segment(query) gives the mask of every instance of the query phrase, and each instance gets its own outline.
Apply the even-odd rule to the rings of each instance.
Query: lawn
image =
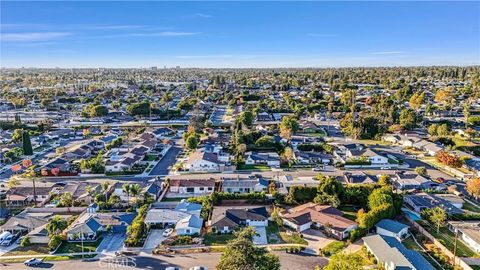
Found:
[[[48,245],[44,244],[30,244],[30,245],[23,247],[19,246],[19,247],[7,253],[6,256],[10,256],[27,255],[36,255],[49,254],[50,249],[49,251]]]
[[[320,253],[324,256],[328,257],[333,255],[339,252],[345,248],[346,247],[346,243],[342,241],[334,241],[330,243],[323,248],[321,248]]]
[[[147,154],[144,159],[146,161],[152,161],[156,160],[157,156],[158,155],[155,155]]]
[[[356,215],[357,211],[355,211],[355,207],[351,205],[343,205],[337,208],[341,211],[342,211],[344,217],[350,220],[355,221],[356,219]]]
[[[256,170],[265,171],[269,171],[272,169],[269,166],[265,165],[252,165],[242,164],[238,164],[237,166],[237,170]]]
[[[82,243],[80,242],[74,242],[76,243],[64,241],[55,253],[59,254],[64,253],[77,253],[82,252]],[[103,238],[99,238],[96,242],[83,242],[83,252],[95,252],[97,247],[101,243],[102,239]]]
[[[463,208],[463,209],[471,212],[480,213],[480,208],[479,208],[476,206],[466,201],[464,201]]]
[[[301,235],[295,232],[290,233],[284,232],[280,232],[279,235],[281,239],[284,243],[293,244],[309,245],[308,244],[308,242],[304,239],[301,236]]]
[[[451,251],[453,252],[454,248],[455,238],[454,234],[446,227],[441,227],[438,234],[437,229],[430,225],[426,222],[420,220],[420,224],[438,240]],[[477,257],[477,254],[473,251],[461,241],[457,241],[457,255],[461,257]]]
[[[234,235],[232,234],[219,234],[212,232],[208,232],[204,237],[204,244],[208,246],[215,245],[223,245],[227,244],[228,241],[234,238]]]
[[[409,249],[418,251],[422,251],[422,250],[416,243],[413,239],[413,237],[409,237],[402,242],[408,250]]]

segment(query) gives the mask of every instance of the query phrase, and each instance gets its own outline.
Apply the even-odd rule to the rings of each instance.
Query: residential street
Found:
[[[112,261],[105,259],[98,261],[84,261],[80,260],[58,261],[47,262],[34,268],[42,269],[77,270],[112,269],[148,269],[163,270],[167,267],[172,266],[180,267],[182,269],[187,269],[193,266],[205,266],[213,270],[218,263],[221,253],[197,253],[195,254],[165,256],[146,256],[124,257],[119,257]],[[298,255],[281,252],[273,252],[280,257],[281,270],[313,270],[317,265],[324,266],[329,262],[326,258],[306,255]],[[32,267],[27,267],[20,263],[8,263],[4,264],[0,263],[2,270],[32,269]]]
[[[171,168],[175,163],[176,162],[176,158],[181,149],[178,145],[173,145],[170,150],[168,150],[164,157],[161,159],[151,171],[149,175],[152,176],[163,176],[168,175]]]

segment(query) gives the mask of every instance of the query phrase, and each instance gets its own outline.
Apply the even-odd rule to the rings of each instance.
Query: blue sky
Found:
[[[174,66],[189,67],[319,67],[374,66],[451,65],[465,65],[480,64],[480,2],[233,2],[73,2],[69,1],[43,2],[13,2],[1,1],[0,61],[2,67],[124,67]]]

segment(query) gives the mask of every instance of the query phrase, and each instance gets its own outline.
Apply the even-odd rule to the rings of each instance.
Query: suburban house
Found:
[[[400,269],[411,270],[433,270],[435,269],[421,254],[416,251],[407,249],[403,244],[394,237],[384,236],[376,234],[374,235],[363,237],[364,244],[368,252],[374,256],[378,264],[382,266],[386,270],[396,270]]]
[[[210,225],[215,232],[226,233],[230,233],[235,229],[239,227],[251,226],[254,227],[264,227],[268,226],[268,221],[269,215],[267,209],[264,207],[247,208],[245,207],[229,208],[221,207],[216,207],[213,212],[211,221]]]
[[[268,190],[268,180],[262,177],[258,178],[254,177],[244,178],[236,177],[238,178],[223,178],[221,184],[221,188],[223,192],[234,193],[239,193],[260,192]]]
[[[431,187],[431,186],[434,182],[420,175],[416,174],[411,174],[399,173],[394,176],[393,178],[396,187],[402,190],[414,190],[412,189],[418,190],[427,189]]]
[[[74,215],[82,213],[87,208],[83,207],[73,207],[51,208],[27,208],[18,214],[8,219],[4,225],[0,226],[0,231],[8,231],[14,234],[17,233],[26,234],[46,225],[50,219],[57,215],[61,216],[63,218],[67,219]],[[38,233],[37,231],[34,233]]]
[[[398,241],[402,241],[408,237],[409,235],[409,226],[399,222],[389,219],[383,219],[380,221],[375,225],[376,229],[376,233],[380,235],[392,237],[396,238]]]
[[[351,184],[374,184],[378,182],[378,180],[375,176],[371,176],[364,173],[365,172],[360,171],[355,173],[345,172],[344,175],[345,182]]]
[[[126,232],[127,227],[131,224],[137,213],[97,213],[85,212],[77,218],[64,232],[67,237],[67,241],[71,242],[80,241],[96,241],[100,233],[111,230],[114,232]]]
[[[204,152],[196,151],[190,155],[185,165],[185,168],[193,172],[216,172],[223,171],[225,167],[225,162],[219,160],[217,155],[209,152]]]
[[[161,139],[167,136],[175,134],[175,131],[170,128],[166,127],[161,127],[156,129],[151,132],[157,139]]]
[[[263,153],[255,152],[249,152],[245,153],[245,164],[250,165],[266,165],[274,167],[279,167],[280,165],[280,159],[278,153],[274,152],[267,152]]]
[[[155,208],[149,209],[145,218],[144,223],[152,227],[159,227],[161,228],[174,227],[177,235],[189,235],[200,234],[201,229],[203,225],[203,220],[200,216],[202,206],[200,204],[190,203],[184,200],[173,209],[167,209]]]
[[[332,162],[333,158],[331,155],[323,153],[317,152],[295,151],[297,152],[294,152],[295,159],[298,163],[303,164],[329,164]]]
[[[215,188],[215,180],[211,179],[171,179],[170,182],[169,191],[166,197],[191,197],[207,195],[211,194]]]
[[[334,237],[338,239],[344,239],[348,237],[350,232],[357,227],[357,223],[341,216],[344,214],[340,210],[328,205],[321,205],[313,203],[307,203],[284,211],[281,215],[284,225],[294,229],[299,232],[304,231],[313,227],[318,228],[322,228]]]
[[[464,242],[476,252],[480,252],[480,221],[448,221],[448,228],[455,233],[458,233],[459,238]]]
[[[404,197],[404,203],[416,212],[420,213],[424,210],[433,208],[437,206],[441,207],[445,209],[449,215],[452,214],[459,214],[464,213],[462,209],[455,206],[447,200],[439,196],[433,194],[421,193],[416,194],[406,195]]]
[[[6,202],[8,206],[26,206],[34,203],[34,192],[33,187],[18,186],[20,187],[14,187],[10,189],[6,192]],[[35,189],[36,199],[37,205],[41,205],[50,199],[50,195],[51,187],[36,187]]]
[[[101,193],[101,188],[100,184],[96,183],[81,182],[77,181],[76,182],[70,181],[72,182],[67,182],[65,186],[55,188],[54,191],[59,195],[69,192],[72,196],[74,200],[78,202],[82,202],[86,204],[90,204],[94,201],[93,194],[96,193]],[[91,189],[89,194],[88,189]]]

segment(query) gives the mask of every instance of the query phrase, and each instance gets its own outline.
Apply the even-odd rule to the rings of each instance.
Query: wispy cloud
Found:
[[[72,35],[72,33],[68,32],[30,32],[28,33],[2,33],[0,36],[0,40],[6,42],[24,42],[43,41],[47,41],[52,40],[63,37]]]
[[[338,34],[334,34],[322,33],[307,33],[306,36],[309,37],[335,37],[339,36]]]
[[[372,52],[369,54],[376,55],[389,55],[402,54],[406,53],[403,51],[381,51],[377,52]]]
[[[141,25],[92,25],[88,26],[84,26],[84,28],[88,29],[99,30],[124,30],[137,29],[144,28],[147,26]]]
[[[190,36],[202,34],[199,32],[187,32],[167,31],[161,31],[163,32],[145,33],[139,33],[129,34],[130,36],[145,37],[166,37],[185,36]]]
[[[212,18],[212,15],[204,13],[194,13],[196,14],[182,16],[179,18],[188,19],[202,18],[209,19],[207,18]]]

